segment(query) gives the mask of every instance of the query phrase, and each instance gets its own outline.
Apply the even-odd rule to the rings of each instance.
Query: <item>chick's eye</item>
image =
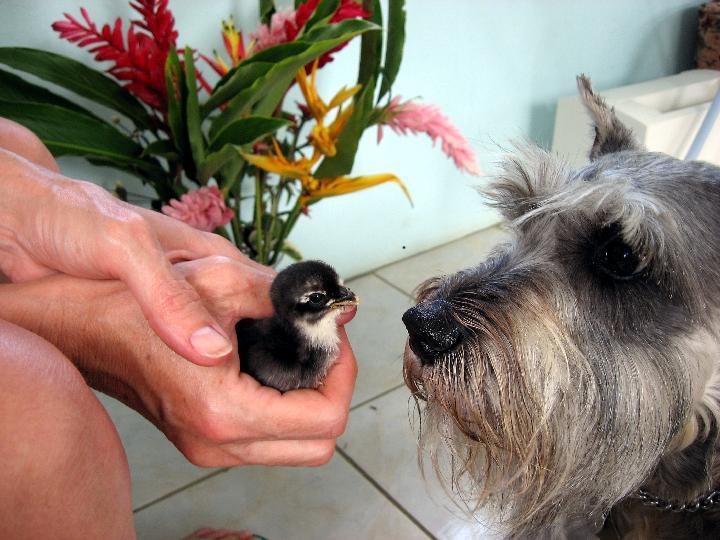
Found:
[[[326,297],[324,294],[320,293],[313,293],[308,296],[308,298],[309,302],[313,304],[324,304],[326,301]]]
[[[630,246],[619,237],[615,237],[600,245],[595,252],[594,261],[597,267],[603,272],[613,278],[619,280],[629,280],[641,274],[645,269],[645,262],[635,254]]]

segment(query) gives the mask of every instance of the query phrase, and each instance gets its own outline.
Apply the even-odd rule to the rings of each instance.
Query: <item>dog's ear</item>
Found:
[[[613,108],[608,106],[604,99],[593,92],[590,79],[585,74],[577,76],[577,84],[581,100],[592,117],[595,133],[595,138],[589,156],[591,162],[605,154],[627,150],[641,150],[642,146],[636,141],[631,130],[620,122],[615,113]]]

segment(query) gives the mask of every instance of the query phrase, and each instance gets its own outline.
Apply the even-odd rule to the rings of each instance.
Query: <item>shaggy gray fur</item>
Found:
[[[578,77],[579,92],[593,119],[596,136],[587,167],[573,172],[554,156],[536,147],[525,147],[506,159],[502,172],[486,192],[508,221],[515,238],[477,266],[421,284],[416,309],[423,311],[441,301],[463,337],[457,345],[431,360],[421,359],[408,348],[405,357],[405,380],[418,400],[422,416],[421,453],[428,453],[439,472],[447,462],[453,469],[447,483],[473,509],[487,507],[509,537],[556,537],[720,538],[720,512],[673,514],[642,506],[634,494],[641,487],[668,500],[686,502],[720,485],[720,455],[717,451],[720,397],[720,169],[707,163],[681,161],[663,154],[645,152],[602,99],[594,94],[586,77]]]

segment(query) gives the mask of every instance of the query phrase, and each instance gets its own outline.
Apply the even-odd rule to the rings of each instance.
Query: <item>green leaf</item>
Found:
[[[383,36],[381,32],[369,32],[362,35],[360,62],[357,83],[365,86],[371,78],[377,80],[379,75],[382,49]],[[370,21],[382,28],[382,14],[380,0],[364,0],[362,8],[371,13]]]
[[[232,123],[218,135],[209,148],[212,152],[206,158],[199,167],[198,178],[204,183],[221,169],[224,177],[233,177],[238,174],[244,161],[239,152],[247,151],[247,146],[273,133],[278,129],[290,123],[289,120],[269,117],[247,117]]]
[[[324,159],[313,175],[318,178],[328,178],[345,175],[351,172],[360,139],[366,127],[373,109],[374,79],[371,79],[355,101],[353,110],[336,143],[336,155]]]
[[[85,156],[88,162],[94,165],[108,167],[126,172],[140,178],[144,184],[150,184],[158,196],[163,202],[167,202],[172,198],[177,198],[182,194],[186,192],[184,186],[173,187],[167,173],[158,166],[158,170],[146,170],[138,167],[131,162],[119,162],[111,159],[107,159]]]
[[[305,25],[303,32],[307,32],[315,26],[332,17],[332,16],[337,10],[340,4],[340,0],[321,0],[310,18]]]
[[[274,0],[259,0],[259,10],[260,20],[262,24],[268,25],[270,24],[272,15],[275,13],[276,9],[275,10]]]
[[[92,118],[100,119],[89,111],[70,101],[50,91],[45,88],[31,83],[12,73],[0,69],[0,99],[7,101],[12,101],[42,103],[56,105],[63,108],[73,110],[79,113],[84,114]]]
[[[239,153],[239,147],[234,147],[238,152],[234,159],[229,160],[223,164],[220,174],[222,178],[222,189],[228,192],[234,188],[237,182],[241,182],[244,175],[244,167],[246,163],[244,159]]]
[[[246,79],[242,84],[246,87],[232,98],[223,112],[214,122],[211,128],[211,137],[231,122],[252,113],[267,116],[272,115],[299,69],[326,52],[358,35],[371,30],[380,30],[375,24],[359,19],[349,19],[333,25],[317,27],[304,36],[303,40],[276,46],[255,55],[245,62],[249,66],[257,56],[261,60],[271,56],[277,57],[274,64],[262,75],[251,81]],[[240,69],[227,81],[228,85],[235,83],[234,79],[243,77],[245,69]],[[216,97],[214,92],[208,104]],[[260,56],[265,52],[269,56]],[[217,92],[222,92],[223,88],[219,88]],[[244,68],[243,64],[237,67]]]
[[[196,178],[196,168],[193,160],[188,133],[186,109],[187,99],[187,91],[184,72],[175,49],[171,47],[165,65],[165,75],[168,100],[168,122],[175,146],[182,161],[183,168],[188,177],[192,179]]]
[[[156,175],[165,175],[164,171],[156,162],[140,158],[142,151],[141,146],[108,124],[80,113],[53,105],[47,104],[0,101],[0,116],[13,120],[28,128],[36,134],[55,156],[73,155],[100,159]]]
[[[136,126],[145,129],[152,129],[153,125],[150,117],[141,103],[126,90],[117,83],[100,72],[86,66],[80,62],[60,55],[41,50],[17,47],[0,47],[0,63],[34,75],[42,79],[63,87],[81,96],[89,99],[116,111],[132,120]]]
[[[208,100],[201,106],[201,113],[204,118],[213,110],[223,103],[234,97],[241,91],[247,88],[256,80],[260,78],[268,72],[275,64],[275,62],[269,61],[259,61],[256,57],[266,51],[261,52],[242,62],[237,66],[229,71],[217,84]],[[298,46],[293,43],[291,44],[284,44],[282,47],[286,48],[303,49],[303,46]],[[282,46],[277,46],[267,50],[275,49]]]
[[[378,98],[378,102],[390,90],[398,74],[403,54],[403,50],[405,39],[405,25],[406,21],[405,0],[390,0],[389,6],[386,52],[383,70],[383,77]]]
[[[183,113],[185,98],[185,88],[182,81],[184,77],[177,53],[173,47],[169,52],[165,66],[165,76],[168,99],[168,123],[176,148],[183,154],[187,149],[186,140],[185,125],[183,121]]]
[[[201,183],[205,183],[222,168],[228,164],[231,160],[237,159],[242,163],[243,159],[240,152],[244,150],[240,147],[228,144],[217,151],[208,154],[203,162],[199,165],[198,172],[198,179]]]
[[[210,151],[217,151],[227,144],[231,144],[239,146],[253,143],[257,140],[273,133],[279,129],[290,124],[289,120],[281,118],[254,116],[250,116],[234,121],[217,134],[215,138],[211,140]]]
[[[178,159],[177,150],[172,140],[166,139],[159,139],[147,145],[144,149],[142,154],[143,156],[156,155],[167,159],[174,160]]]
[[[201,129],[201,123],[197,91],[196,72],[193,59],[193,51],[187,46],[184,53],[185,63],[186,107],[185,109],[187,133],[194,163],[194,170],[204,160],[205,154],[205,141]]]

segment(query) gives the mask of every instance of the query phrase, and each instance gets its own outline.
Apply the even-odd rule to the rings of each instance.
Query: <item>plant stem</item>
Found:
[[[298,201],[290,212],[288,218],[285,222],[278,238],[277,243],[278,249],[275,250],[269,263],[271,266],[277,263],[280,255],[282,247],[298,219],[302,209],[301,208],[299,202]]]
[[[305,118],[301,118],[301,119],[295,131],[294,135],[289,154],[293,160],[295,152],[298,148],[297,143],[302,129],[307,121]],[[303,146],[308,145],[307,141]]]
[[[240,220],[240,207],[242,186],[242,182],[247,172],[248,165],[246,161],[243,165],[237,178],[233,183],[233,188],[235,207],[235,211],[237,219]]]
[[[273,238],[273,235],[278,213],[281,190],[280,186],[283,181],[281,177],[277,188],[273,194],[271,212],[271,220],[266,239],[266,252],[265,256],[266,260],[270,260],[271,251],[277,251],[278,242],[280,239]],[[273,259],[275,258],[273,253]]]
[[[235,190],[242,181],[247,171],[248,164],[244,159],[240,171],[235,175],[227,180],[222,186],[222,190],[225,195],[230,194],[231,190]]]
[[[263,229],[262,225],[263,219],[263,204],[262,200],[264,193],[263,184],[260,170],[258,169],[255,176],[255,216],[256,250],[258,254],[258,261],[262,264],[266,264],[266,260],[264,258],[264,252]]]
[[[233,181],[233,187],[235,219],[233,221],[233,228],[236,241],[236,245],[239,249],[241,243],[246,245],[247,251],[248,253],[252,253],[252,246],[249,246],[242,234],[243,226],[241,219],[242,185],[244,179],[247,172],[248,163],[244,162],[236,180]]]
[[[231,221],[231,225],[233,233],[233,237],[235,245],[239,248],[242,241],[240,227],[240,223],[239,219],[236,214]]]

